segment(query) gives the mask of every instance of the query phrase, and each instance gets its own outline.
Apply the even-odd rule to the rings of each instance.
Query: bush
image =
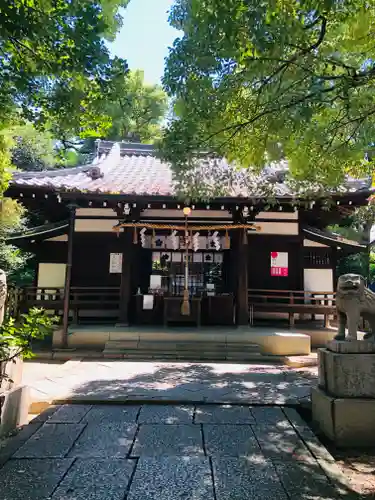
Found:
[[[22,314],[17,322],[13,317],[5,319],[0,328],[0,363],[11,361],[18,357],[27,358],[32,357],[31,343],[35,339],[42,339],[46,336],[52,334],[54,326],[58,321],[57,317],[48,316],[43,309],[31,308],[28,313]],[[0,372],[0,381],[5,376]]]

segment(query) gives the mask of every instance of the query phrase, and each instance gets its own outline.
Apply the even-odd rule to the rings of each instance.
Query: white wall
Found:
[[[328,246],[323,244],[306,239],[304,239],[303,243],[305,247],[323,247],[328,248]]]
[[[310,291],[333,292],[333,269],[304,269],[304,291]]]
[[[334,292],[333,283],[333,269],[304,269],[304,290],[306,291],[329,292]],[[316,315],[316,319],[323,319],[323,315]]]
[[[256,224],[261,229],[256,232],[254,231],[250,231],[249,234],[250,237],[255,234],[265,234],[286,235],[299,235],[299,230],[298,223],[288,222],[289,223],[281,222],[257,222],[256,220]]]
[[[76,211],[76,215],[77,217],[84,216],[95,217],[99,216],[100,217],[105,216],[112,217],[116,218],[116,214],[113,209],[109,208],[77,208]]]
[[[109,232],[113,231],[113,226],[117,223],[116,219],[76,219],[75,224],[75,232]],[[290,222],[287,223],[283,222],[256,222],[256,225],[260,227],[260,231],[257,233],[264,234],[295,235],[299,235],[298,227],[298,223]],[[250,236],[256,232],[249,232]]]
[[[147,219],[147,217],[159,217],[162,219],[167,219],[171,218],[184,220],[182,208],[180,210],[164,209],[147,209],[142,212],[142,218]],[[209,219],[213,218],[218,219],[226,219],[231,220],[231,216],[227,210],[212,210],[206,209],[204,210],[192,210],[191,217],[198,218],[205,218]]]
[[[116,225],[117,221],[116,219],[75,219],[75,232],[113,232],[113,226]]]
[[[281,211],[277,212],[272,212],[266,211],[268,212],[261,212],[255,217],[256,221],[258,219],[269,219],[288,220],[298,220],[298,211],[294,212],[285,212]]]
[[[66,264],[62,263],[39,263],[38,272],[38,279],[37,286],[41,287],[64,288],[65,280],[65,276]]]
[[[173,218],[183,218],[182,212],[182,208],[180,209],[148,209],[144,210],[142,215],[144,218],[151,217],[159,217],[164,219]],[[116,218],[115,212],[110,208],[79,208],[75,211],[77,217],[83,216],[96,217],[106,216]],[[285,212],[281,211],[276,212],[266,211],[256,215],[255,219],[298,220],[298,211],[294,212]],[[228,210],[217,210],[203,209],[201,210],[193,210],[192,216],[199,218],[208,218],[231,219],[231,216]]]

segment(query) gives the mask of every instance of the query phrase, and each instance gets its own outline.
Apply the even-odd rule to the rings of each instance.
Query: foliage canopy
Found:
[[[124,140],[134,138],[141,142],[148,143],[152,143],[161,138],[161,123],[167,110],[167,95],[159,85],[151,85],[144,82],[144,74],[142,70],[129,71],[129,74],[118,81],[117,95],[105,105],[105,110],[112,120],[112,125],[105,137],[110,140]]]
[[[44,125],[48,123],[56,130],[57,136],[62,132],[73,129],[77,133],[92,133],[108,126],[108,119],[99,113],[101,102],[104,96],[111,95],[113,82],[127,71],[126,62],[119,58],[111,58],[105,40],[112,40],[121,24],[121,17],[118,12],[119,8],[126,6],[129,0],[10,0],[2,3],[0,11],[0,51],[2,55],[0,62],[0,123],[4,123],[9,115],[17,108],[17,112],[33,123]]]
[[[163,120],[168,107],[167,95],[160,85],[152,85],[145,83],[143,70],[130,71],[116,80],[112,94],[102,101],[103,114],[109,117],[111,126],[99,136],[106,140],[153,143],[161,139]],[[78,153],[77,161],[84,163],[91,161],[95,148],[95,138],[91,136],[84,139],[72,139],[62,140],[66,148],[71,148]]]
[[[218,153],[247,167],[251,165],[259,169],[267,162],[284,158],[288,159],[291,173],[295,178],[320,182],[329,185],[338,184],[346,173],[361,175],[371,173],[372,164],[364,159],[366,151],[372,148],[375,135],[375,46],[373,42],[375,30],[375,1],[371,0],[364,3],[358,0],[266,0],[176,0],[170,16],[172,26],[183,31],[183,36],[175,42],[167,60],[163,84],[170,95],[175,97],[175,119],[170,125],[163,144],[164,156],[174,164],[177,173],[191,168],[193,153],[202,149]]]
[[[26,123],[49,130],[54,137],[89,136],[101,136],[111,125],[111,119],[103,110],[103,104],[117,90],[117,80],[123,80],[128,70],[125,60],[110,55],[106,42],[113,39],[121,24],[120,8],[128,4],[129,0],[10,0],[1,2],[0,11],[0,263],[8,272],[21,267],[23,258],[19,251],[5,244],[4,236],[11,226],[20,225],[23,212],[22,207],[12,200],[3,197],[9,181],[12,159],[18,167],[39,169],[51,162],[52,155],[50,138],[45,135],[37,136],[38,132]],[[14,127],[22,127],[22,133],[15,133]],[[71,161],[65,158],[67,164]]]

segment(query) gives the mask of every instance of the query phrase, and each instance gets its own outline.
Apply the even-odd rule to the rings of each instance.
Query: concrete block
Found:
[[[351,446],[362,447],[368,447],[375,446],[375,435],[374,431],[375,421],[375,400],[369,399],[343,399],[341,398],[334,401],[335,433],[335,441],[337,445],[347,447]]]
[[[325,354],[326,350],[324,349],[318,349],[317,353],[318,357],[318,386],[323,389],[327,388],[326,387],[326,373],[325,358]]]
[[[86,500],[90,498],[98,500],[119,500],[123,499],[135,466],[135,461],[119,459],[102,459],[77,459],[56,490],[53,495],[53,500]]]
[[[33,354],[34,354],[34,358],[32,359],[45,360],[49,360],[53,359],[53,352],[51,351],[34,351]]]
[[[197,456],[204,455],[201,427],[199,425],[183,424],[157,424],[159,425],[142,424],[138,433],[131,453],[131,457],[158,456],[188,456]]]
[[[110,359],[123,359],[124,355],[122,353],[118,353],[104,352],[103,354],[103,358]]]
[[[326,436],[332,440],[334,440],[335,436],[334,429],[333,410],[333,406],[334,398],[329,396],[325,392],[318,388],[312,388],[311,396],[312,406],[312,416],[314,421],[318,425],[320,429]]]
[[[42,422],[32,422],[27,425],[20,427],[17,433],[13,433],[9,436],[1,439],[0,444],[0,468],[4,465],[21,446],[42,426]]]
[[[311,340],[311,346],[315,348],[320,347],[325,347],[334,337],[337,333],[334,329],[330,329],[326,328],[328,329],[307,330],[303,332],[310,336]]]
[[[139,341],[137,340],[130,340],[124,339],[122,340],[111,340],[106,343],[106,349],[120,350],[120,349],[124,350],[129,349],[136,349],[138,346]]]
[[[0,436],[7,434],[19,426],[24,425],[28,423],[29,392],[28,386],[20,386],[0,394]]]
[[[29,407],[29,413],[35,415],[33,414],[37,415],[45,411],[50,407],[52,403],[49,401],[35,401],[31,403]]]
[[[70,457],[91,458],[125,458],[128,454],[132,445],[137,428],[136,424],[115,421],[103,423],[100,425],[88,425],[75,443],[69,453]],[[65,424],[68,425],[77,425],[75,424]]]
[[[13,457],[20,459],[26,459],[61,458],[65,457],[86,426],[83,424],[62,424],[45,423],[40,428],[24,445],[19,448]]]
[[[180,499],[211,500],[215,498],[209,459],[208,457],[175,456],[151,457],[146,456],[141,458],[137,465],[133,480],[131,483],[130,490],[126,498],[130,500],[176,500]],[[222,498],[229,498],[229,494],[228,496]]]
[[[299,333],[277,332],[278,331],[272,333],[268,332],[263,334],[263,332],[256,332],[249,334],[248,342],[255,343],[260,346],[262,354],[281,355],[287,356],[298,355],[309,355],[311,351],[311,343],[309,335]]]
[[[74,331],[68,335],[68,343],[69,347],[80,347],[87,348],[88,346],[93,347],[102,347],[103,349],[111,334],[107,331],[98,331],[93,329],[92,331],[84,329],[86,330],[81,330]]]
[[[54,351],[53,354],[53,358],[54,360],[69,361],[74,357],[75,357],[74,354],[77,354],[73,351],[68,349],[67,350],[61,351]]]
[[[330,394],[336,397],[371,398],[375,398],[375,354],[366,354],[360,353],[344,354],[332,352],[327,349],[324,352],[324,372],[320,374],[320,378],[325,377],[325,390]]]
[[[314,422],[319,426],[320,430],[338,446],[345,447],[373,447],[375,444],[375,433],[373,432],[375,420],[375,400],[362,398],[333,398],[320,389],[312,388],[312,414]]]
[[[216,500],[286,500],[288,497],[281,483],[273,464],[260,454],[255,454],[250,457],[212,457],[212,467],[215,486]],[[211,500],[208,495],[202,496],[196,498]],[[176,496],[168,498],[178,498]],[[300,494],[299,498],[303,498]]]
[[[340,341],[333,340],[330,342],[328,342],[327,347],[330,351],[338,353],[346,354],[359,353],[375,353],[375,342],[367,340]]]
[[[128,331],[125,329],[117,328],[119,329],[111,330],[109,333],[109,341],[114,341],[131,340],[137,342],[139,339],[139,332],[137,331]]]
[[[46,459],[16,460],[12,459],[7,462],[1,470],[0,483],[1,498],[4,500],[35,500],[50,499],[59,484],[73,463],[73,459]]]
[[[52,346],[55,348],[63,347],[64,345],[64,339],[63,328],[57,328],[55,329],[54,329],[52,337]]]
[[[22,381],[23,362],[21,358],[16,357],[10,361],[0,363],[0,373],[6,376],[0,380],[0,392],[4,392],[14,388],[20,385]],[[10,356],[17,353],[17,350],[11,349],[9,353]]]

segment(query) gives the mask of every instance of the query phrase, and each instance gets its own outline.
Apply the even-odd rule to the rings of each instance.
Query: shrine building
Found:
[[[372,190],[367,181],[347,180],[344,186],[326,193],[313,186],[296,186],[289,179],[285,162],[270,165],[259,175],[233,167],[221,158],[201,157],[189,182],[195,192],[203,195],[184,195],[184,186],[174,181],[170,166],[159,159],[152,146],[98,141],[96,158],[90,165],[37,172],[16,172],[6,194],[20,201],[33,214],[41,214],[48,223],[11,236],[8,241],[35,254],[37,262],[35,283],[21,291],[19,298],[21,311],[36,305],[60,314],[62,321],[60,344],[66,346],[81,343],[71,333],[76,327],[108,325],[114,328],[141,327],[217,327],[251,327],[259,321],[273,319],[294,327],[297,321],[328,320],[333,314],[337,259],[342,255],[366,251],[366,245],[343,238],[328,231],[327,226],[338,224],[356,208],[366,204]],[[100,344],[94,329],[85,343]]]

